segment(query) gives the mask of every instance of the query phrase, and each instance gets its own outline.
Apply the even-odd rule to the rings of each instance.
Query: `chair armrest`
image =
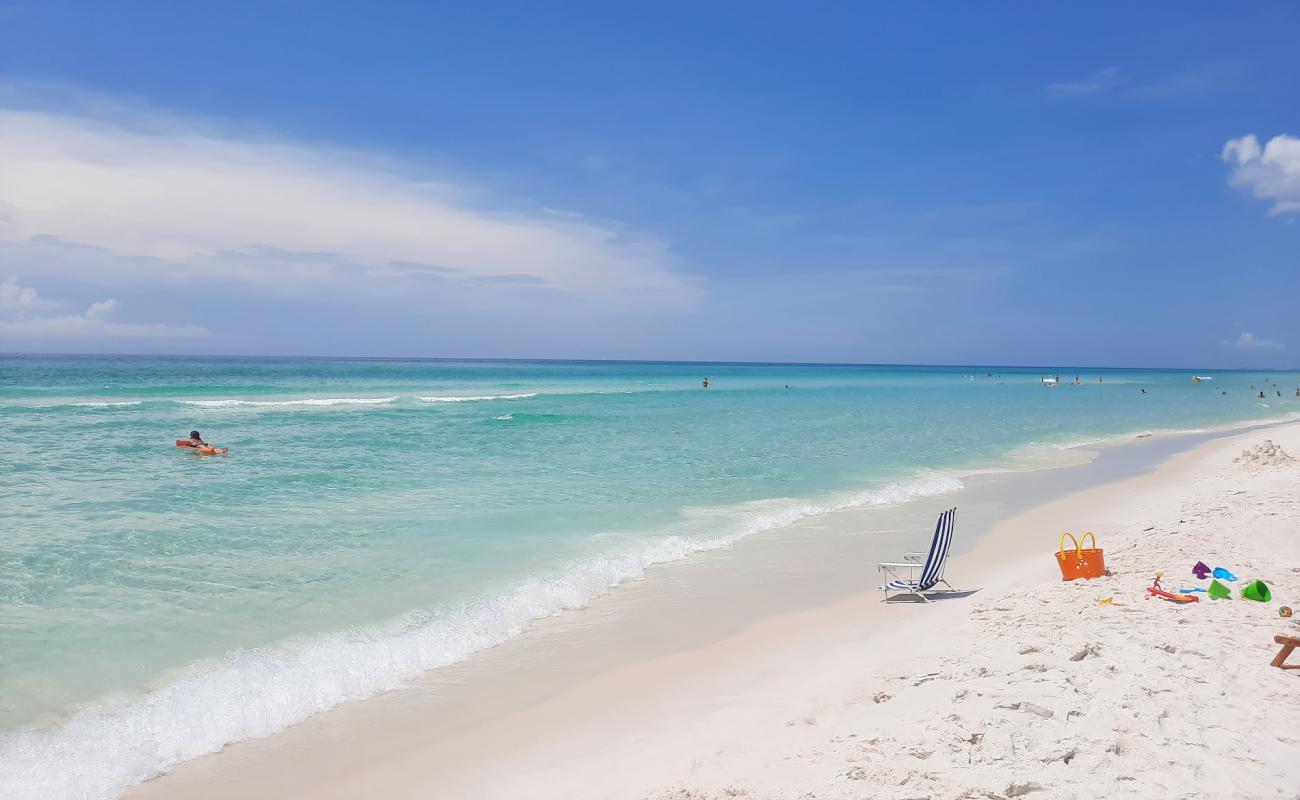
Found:
[[[890,567],[898,567],[917,568],[923,566],[917,563],[879,562],[878,565],[879,568]]]

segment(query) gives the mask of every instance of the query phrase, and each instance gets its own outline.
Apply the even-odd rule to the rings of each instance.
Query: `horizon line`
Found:
[[[138,353],[0,352],[0,358],[133,359],[198,360],[239,360],[362,361],[397,362],[458,363],[486,362],[496,363],[617,364],[728,366],[853,367],[886,367],[994,369],[1016,369],[1049,371],[1094,370],[1164,371],[1174,372],[1217,371],[1244,372],[1300,372],[1300,367],[1177,367],[1021,364],[871,362],[722,360],[626,359],[609,358],[439,357],[418,356],[320,355],[179,354],[165,353],[143,354]]]

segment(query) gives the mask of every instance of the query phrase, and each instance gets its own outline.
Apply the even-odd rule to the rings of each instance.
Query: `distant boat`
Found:
[[[1055,388],[1059,383],[1059,378],[1051,377],[1044,377],[1040,380],[1044,386],[1048,388]]]
[[[1194,383],[1207,382],[1213,380],[1213,376],[1193,376],[1192,381]]]

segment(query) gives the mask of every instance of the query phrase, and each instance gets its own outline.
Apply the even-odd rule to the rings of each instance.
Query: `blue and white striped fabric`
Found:
[[[941,580],[943,569],[952,541],[955,524],[956,507],[939,514],[933,540],[919,580],[913,581],[899,580],[891,581],[880,588],[913,591],[924,591],[930,589]]]

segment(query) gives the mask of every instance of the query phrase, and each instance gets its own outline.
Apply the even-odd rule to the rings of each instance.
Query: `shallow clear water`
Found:
[[[344,700],[366,696],[515,634],[532,619],[573,607],[658,563],[836,508],[901,501],[958,487],[959,471],[1061,446],[1150,430],[1217,426],[1300,411],[1296,374],[1227,372],[1195,385],[1189,372],[1090,371],[1078,385],[1043,388],[1038,370],[939,368],[588,363],[57,358],[0,358],[0,787],[51,797],[112,797],[122,785],[236,739],[268,733]],[[231,455],[205,458],[174,447],[193,427]],[[59,768],[68,758],[85,766],[75,775]]]

